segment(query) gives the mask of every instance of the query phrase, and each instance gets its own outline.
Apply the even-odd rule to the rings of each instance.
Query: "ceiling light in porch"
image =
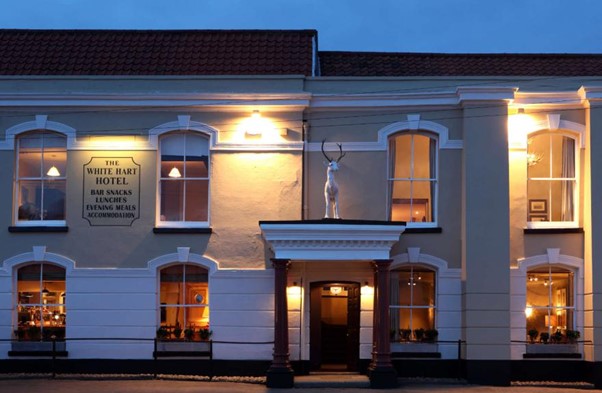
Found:
[[[343,288],[339,286],[331,286],[330,289],[330,293],[335,296],[340,294],[342,292]]]

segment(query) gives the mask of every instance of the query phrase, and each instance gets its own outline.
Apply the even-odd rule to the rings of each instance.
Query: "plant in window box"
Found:
[[[435,342],[437,339],[438,335],[438,331],[435,329],[426,329],[424,333],[424,341],[429,342]]]
[[[567,330],[566,333],[566,337],[569,343],[574,344],[580,337],[580,332],[576,330]]]
[[[527,333],[529,340],[530,343],[533,344],[535,343],[539,333],[536,329],[530,329]]]
[[[552,334],[551,339],[552,343],[558,344],[562,342],[563,338],[563,335],[561,331],[559,330],[558,330]]]
[[[411,340],[411,336],[412,332],[411,329],[400,329],[399,332],[400,336],[402,341],[406,341],[406,342]]]
[[[540,338],[540,342],[547,344],[550,338],[550,334],[547,332],[541,332],[539,336]]]
[[[194,337],[195,332],[193,328],[189,326],[189,327],[184,330],[184,336],[187,341],[192,341]]]
[[[179,339],[181,337],[182,333],[182,329],[179,325],[175,325],[177,326],[173,329],[173,334],[176,339]]]
[[[157,339],[162,340],[166,340],[169,335],[169,333],[167,329],[163,326],[161,326],[161,327],[157,329],[156,334]]]
[[[416,342],[417,341],[423,341],[425,333],[425,329],[421,328],[419,328],[414,330],[414,334]]]
[[[209,329],[209,326],[202,328],[199,331],[199,335],[202,341],[208,341],[210,338],[212,334],[212,330]]]

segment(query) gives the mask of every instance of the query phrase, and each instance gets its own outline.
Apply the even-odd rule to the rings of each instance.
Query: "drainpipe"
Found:
[[[301,219],[304,220],[307,218],[307,205],[306,207],[307,199],[307,194],[306,175],[307,167],[306,169],[307,157],[306,158],[307,150],[308,136],[309,132],[308,129],[307,120],[303,119],[302,122],[302,139],[303,143],[302,158],[302,186],[301,215]]]

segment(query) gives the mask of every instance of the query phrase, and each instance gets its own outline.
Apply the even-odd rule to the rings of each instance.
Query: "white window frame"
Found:
[[[411,228],[433,228],[438,227],[439,217],[438,201],[439,185],[439,158],[440,143],[438,134],[426,130],[403,130],[389,135],[387,149],[388,154],[387,167],[387,214],[388,220],[391,220],[392,208],[392,202],[391,198],[394,181],[428,181],[434,183],[434,191],[432,197],[432,201],[434,217],[433,222],[406,222],[406,227]],[[392,139],[403,135],[408,135],[412,136],[411,159],[411,172],[413,175],[414,165],[414,142],[413,135],[420,135],[435,140],[436,145],[435,150],[435,178],[416,178],[412,177],[406,178],[392,178],[391,168],[393,163],[394,157],[389,146]]]
[[[206,228],[210,227],[211,215],[211,157],[212,135],[198,130],[188,129],[177,129],[162,133],[158,136],[157,147],[158,154],[157,163],[157,195],[156,218],[155,220],[157,228]],[[162,162],[161,139],[177,133],[193,134],[196,133],[201,136],[206,138],[208,142],[207,155],[207,178],[192,178],[182,177],[175,180],[167,177],[165,178],[161,177],[161,166]],[[161,221],[161,180],[174,181],[199,180],[207,180],[208,184],[207,207],[207,221]],[[185,210],[186,200],[186,196],[184,193],[184,205],[183,209]]]
[[[573,221],[545,221],[541,222],[533,221],[529,221],[529,206],[526,206],[527,212],[527,228],[531,229],[560,228],[579,228],[580,204],[580,188],[581,184],[580,179],[580,145],[581,147],[580,135],[562,130],[539,130],[527,134],[527,140],[534,137],[553,134],[568,137],[574,140],[575,150],[574,154],[575,160],[575,178],[554,178],[550,177],[542,178],[529,178],[528,173],[528,166],[526,170],[527,173],[526,178],[527,185],[526,186],[527,203],[529,203],[529,195],[528,184],[529,180],[542,181],[549,181],[549,182],[570,180],[574,180],[573,197],[574,204],[573,207]],[[548,214],[551,219],[551,206],[548,206]],[[528,153],[528,146],[526,150]]]
[[[41,266],[39,282],[40,284],[40,299],[44,298],[42,292],[44,288],[43,281],[43,265],[52,265],[63,269],[65,273],[65,287],[64,296],[67,297],[67,278],[69,271],[68,267],[43,260],[41,261],[33,261],[26,263],[20,264],[14,267],[13,285],[14,291],[14,299],[13,303],[14,307],[13,322],[13,330],[17,330],[18,326],[18,311],[20,303],[19,302],[18,292],[19,270],[33,265],[39,265]],[[25,306],[28,308],[54,307],[67,307],[66,301],[65,303],[54,303],[50,304],[38,303],[34,304],[30,303]],[[43,341],[43,333],[44,327],[42,321],[40,324],[40,341]],[[67,322],[65,319],[65,333],[67,326]]]
[[[183,288],[185,288],[186,266],[189,265],[199,267],[205,269],[207,272],[207,296],[210,300],[210,275],[212,272],[211,268],[198,263],[190,262],[174,262],[176,263],[164,264],[157,267],[157,302],[158,306],[157,321],[157,328],[161,328],[161,309],[163,308],[180,307],[183,311],[183,321],[186,321],[187,308],[202,308],[207,307],[209,310],[209,326],[211,326],[211,309],[210,304],[205,298],[203,303],[193,304],[184,304],[184,299],[179,299],[183,302],[180,304],[161,304],[161,270],[175,266],[183,265],[183,281],[182,279]],[[189,326],[181,326],[182,330],[186,329]],[[185,293],[183,291],[181,296],[185,297]],[[204,326],[195,326],[196,329]]]
[[[15,226],[30,227],[37,227],[42,226],[55,227],[66,226],[67,204],[67,195],[65,187],[65,206],[64,208],[65,220],[44,220],[43,218],[39,220],[19,220],[18,214],[19,206],[19,187],[20,181],[29,180],[40,181],[44,182],[50,180],[58,180],[65,181],[65,186],[67,183],[66,173],[61,176],[52,178],[44,175],[42,169],[40,177],[19,177],[20,145],[20,140],[28,135],[38,134],[41,132],[55,134],[65,139],[65,152],[67,156],[67,163],[66,168],[68,168],[68,151],[69,137],[63,133],[45,129],[39,130],[32,130],[21,133],[15,137],[15,169],[14,173],[13,211],[13,222]],[[44,147],[42,144],[42,167],[43,169],[43,157]]]
[[[438,301],[437,297],[438,289],[438,273],[436,269],[422,264],[405,264],[397,266],[391,270],[391,273],[396,273],[400,270],[410,268],[410,284],[413,283],[414,268],[418,268],[425,269],[433,273],[434,281],[433,295],[434,303],[432,306],[419,306],[413,305],[414,290],[410,290],[410,306],[398,305],[389,304],[390,311],[394,310],[405,309],[410,310],[410,328],[413,332],[416,328],[412,326],[413,310],[416,309],[433,309],[434,320],[433,321],[433,329],[437,329],[437,305]]]
[[[548,268],[548,281],[552,283],[552,269],[555,267],[563,270],[563,273],[568,273],[572,274],[572,285],[573,291],[572,295],[573,305],[571,306],[558,307],[551,304],[544,306],[540,306],[530,305],[529,307],[534,310],[542,310],[547,311],[547,315],[551,316],[554,309],[572,310],[573,316],[572,318],[573,324],[570,328],[567,324],[567,330],[575,330],[577,325],[577,309],[576,305],[577,299],[577,274],[574,270],[564,266],[547,264],[547,265],[530,267],[527,271],[527,279],[525,282],[525,288],[528,281],[528,277],[536,272],[532,271],[545,266]],[[553,294],[552,296],[553,285],[548,285],[548,302],[552,304]],[[553,332],[547,325],[546,327],[551,336]],[[527,302],[528,292],[526,292],[526,297],[525,310],[527,306]]]

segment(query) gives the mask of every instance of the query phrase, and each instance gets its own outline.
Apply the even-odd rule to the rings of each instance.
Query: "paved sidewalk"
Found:
[[[42,392],[65,393],[127,393],[193,393],[274,393],[278,392],[303,393],[331,392],[336,393],[387,392],[422,393],[426,392],[433,393],[490,393],[499,392],[506,393],[585,393],[602,391],[592,389],[591,385],[579,384],[557,384],[553,386],[521,386],[503,387],[477,386],[458,383],[424,382],[401,381],[406,384],[396,389],[386,390],[374,390],[367,388],[318,388],[268,389],[264,385],[243,383],[176,380],[109,380],[47,379],[43,378],[33,379],[0,379],[0,393],[33,393]]]

